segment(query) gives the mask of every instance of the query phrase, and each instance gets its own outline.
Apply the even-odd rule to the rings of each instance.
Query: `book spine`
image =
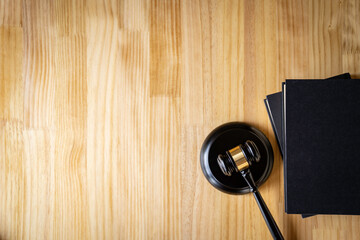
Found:
[[[284,154],[283,158],[284,168],[284,192],[285,208],[285,212],[289,211],[288,210],[287,191],[287,153],[286,148],[287,150],[286,143],[286,86],[285,84],[287,83],[283,83],[282,86],[282,120],[283,125],[282,123],[283,144]]]
[[[268,99],[264,99],[265,106],[267,111],[270,122],[272,126],[273,131],[275,135],[276,140],[280,151],[281,156],[282,155],[282,151],[280,141],[280,137],[276,129],[275,122],[271,111],[269,106]]]

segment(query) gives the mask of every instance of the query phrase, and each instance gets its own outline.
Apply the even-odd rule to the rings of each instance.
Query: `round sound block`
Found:
[[[272,171],[274,158],[273,154],[273,150],[269,141],[261,131],[247,124],[239,122],[231,122],[220,126],[215,129],[208,135],[203,144],[201,149],[200,158],[201,167],[204,174],[208,181],[217,189],[230,194],[242,194],[249,193],[250,190],[246,182],[240,172],[231,174],[233,176],[227,176],[223,174],[217,162],[217,158],[219,154],[223,154],[227,151],[235,147],[240,144],[244,144],[248,140],[252,140],[257,146],[260,153],[260,161],[255,163],[250,166],[250,170],[252,174],[257,187],[260,187],[267,179]]]

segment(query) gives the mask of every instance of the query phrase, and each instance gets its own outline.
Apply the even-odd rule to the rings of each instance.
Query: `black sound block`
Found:
[[[251,165],[250,169],[257,187],[260,187],[267,179],[272,171],[274,158],[273,150],[269,141],[261,131],[247,124],[239,122],[231,122],[222,125],[213,130],[206,138],[202,146],[200,156],[200,162],[203,173],[209,182],[217,189],[226,193],[233,194],[245,194],[251,192],[241,173],[233,173],[232,176],[227,176],[223,174],[217,162],[217,158],[219,154],[224,154],[226,151],[246,142],[246,140],[251,140],[256,144],[260,153],[260,161]]]

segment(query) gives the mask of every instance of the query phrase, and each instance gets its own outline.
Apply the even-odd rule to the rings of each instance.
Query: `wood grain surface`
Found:
[[[353,0],[263,0],[181,0],[128,0],[124,1],[106,0],[0,0],[0,239],[270,239],[271,236],[252,196],[231,196],[215,190],[203,176],[199,162],[199,152],[204,138],[215,127],[228,121],[244,121],[258,127],[269,137],[275,152],[275,163],[271,176],[261,188],[263,196],[286,239],[360,239],[360,216],[317,216],[303,219],[298,215],[288,215],[284,213],[283,165],[263,101],[266,95],[280,90],[284,78],[323,78],[349,71],[354,78],[360,77],[360,2]]]

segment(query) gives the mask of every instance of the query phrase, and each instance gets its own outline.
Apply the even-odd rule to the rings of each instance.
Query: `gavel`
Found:
[[[273,239],[284,239],[281,232],[278,227],[268,208],[261,195],[256,185],[250,170],[251,165],[255,164],[260,161],[261,158],[260,153],[256,145],[253,141],[248,140],[243,144],[241,144],[225,152],[225,154],[218,154],[217,161],[219,166],[223,174],[230,177],[234,173],[240,173],[245,180],[254,196],[262,214],[270,232],[271,232]]]

